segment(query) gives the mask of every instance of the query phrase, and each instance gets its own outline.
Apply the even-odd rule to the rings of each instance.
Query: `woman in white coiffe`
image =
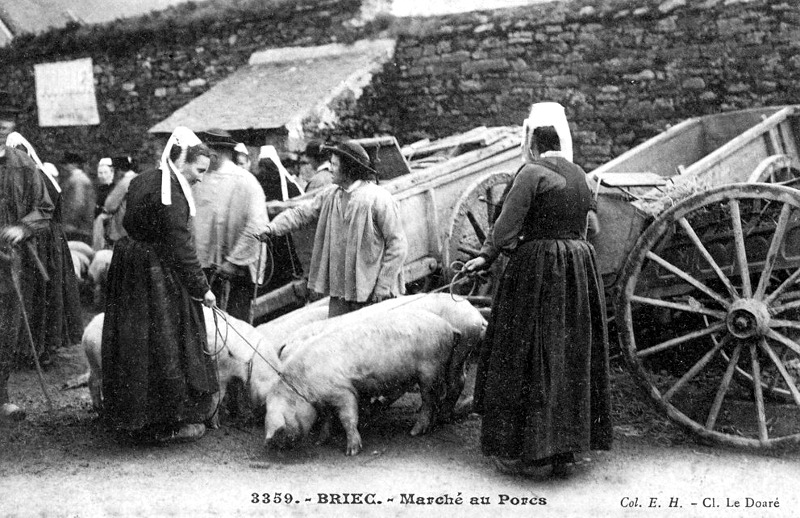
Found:
[[[612,436],[610,418],[608,350],[603,284],[596,267],[595,251],[587,239],[587,228],[594,231],[592,194],[584,171],[572,162],[571,139],[563,107],[556,103],[535,104],[524,126],[522,167],[518,170],[499,215],[478,257],[464,265],[468,271],[487,267],[502,253],[510,256],[494,301],[486,337],[480,354],[475,389],[475,408],[482,416],[481,446],[484,454],[492,457],[499,471],[532,476],[543,471],[558,476],[567,476],[577,451],[610,448]]]
[[[211,151],[187,128],[177,128],[164,150],[160,169],[142,174],[131,181],[127,196],[127,210],[122,223],[128,234],[116,243],[107,281],[105,316],[102,340],[103,405],[105,418],[114,429],[135,440],[186,441],[199,439],[205,432],[204,420],[208,414],[212,396],[218,389],[212,358],[205,353],[207,346],[202,304],[213,307],[215,300],[197,258],[191,231],[191,219],[195,211],[190,184],[200,181],[210,162]]]

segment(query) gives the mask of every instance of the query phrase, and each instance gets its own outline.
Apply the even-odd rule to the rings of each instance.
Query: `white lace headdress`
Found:
[[[547,126],[553,126],[557,133],[560,141],[561,155],[569,161],[573,161],[573,151],[571,134],[563,106],[556,102],[543,102],[533,104],[528,118],[523,123],[522,148],[523,155],[527,156],[530,148],[530,139],[535,128]]]
[[[188,128],[180,126],[175,128],[168,141],[161,156],[160,169],[162,172],[161,195],[161,200],[163,205],[171,205],[171,192],[170,171],[174,171],[189,206],[190,216],[194,216],[196,213],[195,205],[190,186],[185,177],[181,174],[176,165],[170,158],[170,152],[173,146],[177,145],[182,149],[181,154],[177,161],[181,164],[185,161],[187,149],[190,147],[201,144],[200,139]]]
[[[280,177],[282,200],[285,201],[289,198],[287,182],[292,182],[298,189],[301,194],[303,194],[304,190],[290,174],[283,165],[275,147],[271,145],[265,145],[260,147],[259,160],[267,158],[271,159],[276,165],[278,169]]]

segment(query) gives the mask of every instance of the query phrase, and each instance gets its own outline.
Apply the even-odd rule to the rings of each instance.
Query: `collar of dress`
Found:
[[[552,150],[540,154],[540,158],[557,157],[566,158],[565,154],[561,151]]]
[[[349,194],[353,192],[362,185],[364,184],[364,180],[356,180],[348,187],[346,189],[340,186],[339,188]]]

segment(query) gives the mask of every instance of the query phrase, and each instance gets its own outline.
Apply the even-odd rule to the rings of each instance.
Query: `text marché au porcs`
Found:
[[[453,496],[448,494],[433,496],[425,496],[414,493],[400,493],[399,495],[382,498],[375,493],[317,493],[313,497],[305,496],[298,496],[291,493],[251,493],[251,503],[258,504],[290,504],[349,505],[373,505],[392,504],[425,506],[430,505],[490,505],[529,506],[542,506],[547,505],[547,498],[538,495],[524,496],[516,496],[501,493],[493,496],[466,496],[459,492]]]

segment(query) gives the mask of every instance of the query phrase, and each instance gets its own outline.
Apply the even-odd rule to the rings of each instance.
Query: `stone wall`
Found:
[[[395,63],[374,83],[370,98],[361,101],[372,122],[380,121],[381,129],[394,133],[405,143],[424,137],[440,137],[482,125],[520,125],[532,102],[551,100],[563,103],[572,124],[576,161],[591,169],[665,129],[668,125],[693,116],[747,107],[796,103],[800,100],[800,2],[785,0],[646,0],[634,2],[599,2],[595,0],[554,3],[499,11],[450,16],[406,24],[398,40]]]
[[[425,137],[441,137],[483,125],[519,125],[533,102],[552,99],[565,105],[573,127],[577,162],[590,169],[687,117],[739,108],[800,102],[800,7],[800,1],[783,0],[574,0],[526,7],[417,20],[396,20],[390,29],[399,38],[394,62],[385,67],[360,99],[341,99],[341,132],[353,136],[392,133],[404,144]],[[235,12],[213,19],[191,17],[191,2],[174,19],[156,15],[145,22],[124,21],[93,28],[70,27],[39,36],[19,39],[12,47],[0,50],[0,86],[21,97],[26,108],[19,128],[46,160],[55,161],[67,150],[83,152],[92,166],[99,157],[114,153],[134,153],[143,161],[153,160],[162,144],[147,136],[146,130],[247,62],[250,53],[272,47],[343,42],[378,34],[391,20],[384,16],[366,24],[360,20],[360,0],[287,0],[281,6],[257,12]],[[33,64],[87,57],[93,57],[101,125],[88,127],[38,128],[36,121]]]

